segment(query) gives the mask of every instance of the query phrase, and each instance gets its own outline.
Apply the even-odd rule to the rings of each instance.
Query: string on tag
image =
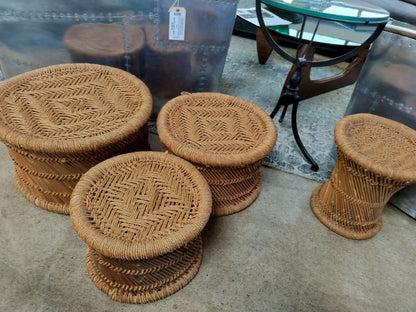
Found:
[[[171,11],[173,7],[177,6],[178,8],[180,5],[179,0],[175,0],[171,6],[168,11]]]

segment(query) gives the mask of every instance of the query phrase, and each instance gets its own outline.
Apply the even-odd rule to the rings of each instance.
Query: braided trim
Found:
[[[117,152],[137,143],[139,145],[147,146],[147,139],[145,133],[148,130],[142,128],[138,133],[130,137],[123,141],[108,146],[104,149],[100,150],[99,152],[95,151],[86,151],[81,155],[72,154],[71,157],[65,157],[55,156],[51,153],[43,153],[47,156],[42,157],[32,152],[7,144],[6,145],[9,149],[21,155],[41,162],[48,163],[58,163],[79,162],[83,162],[87,160],[96,159],[98,154],[100,159],[105,159],[117,153]]]
[[[157,272],[167,268],[180,262],[184,260],[188,256],[189,252],[189,248],[186,248],[188,244],[185,245],[185,246],[171,253],[162,256],[163,260],[173,255],[180,255],[177,257],[171,258],[171,260],[167,262],[161,263],[155,266],[144,269],[127,269],[116,265],[110,262],[112,259],[104,256],[98,253],[95,259],[98,264],[108,269],[117,273],[131,275],[142,275]],[[158,258],[148,259],[150,263],[152,261],[157,262]],[[129,262],[134,262],[133,260]],[[108,258],[108,261],[105,259]]]
[[[113,280],[108,277],[100,270],[96,255],[98,253],[93,250],[89,248],[90,257],[87,257],[87,262],[89,261],[97,270],[94,274],[103,281],[111,287],[120,289],[125,291],[134,292],[144,292],[162,288],[166,288],[168,287],[182,276],[189,272],[191,268],[198,264],[201,259],[202,255],[202,241],[200,237],[193,242],[195,243],[190,243],[189,253],[187,253],[185,257],[179,263],[183,265],[180,269],[173,272],[169,269],[167,273],[170,275],[166,278],[164,277],[162,281],[155,282],[155,277],[150,275],[149,277],[151,280],[152,284],[144,285],[129,285]],[[146,276],[140,276],[139,274],[138,279],[146,281]]]
[[[30,189],[38,191],[46,195],[48,195],[54,197],[63,197],[68,199],[69,200],[71,196],[71,193],[64,193],[48,191],[40,187],[39,185],[31,183],[31,182],[26,179],[20,174],[18,170],[15,170],[15,173],[18,177],[20,182],[21,181],[23,183]]]
[[[83,173],[75,174],[62,175],[56,174],[50,174],[34,171],[22,165],[15,159],[13,159],[15,163],[19,168],[20,169],[28,174],[29,174],[36,177],[49,180],[66,181],[77,181],[81,178],[82,174]]]

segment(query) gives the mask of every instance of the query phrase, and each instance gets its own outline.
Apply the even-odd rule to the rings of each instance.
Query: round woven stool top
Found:
[[[149,258],[153,258],[175,250],[188,243],[200,233],[206,224],[211,214],[211,194],[208,184],[196,168],[188,162],[173,155],[159,152],[137,152],[113,157],[91,168],[80,180],[73,192],[70,204],[70,212],[72,223],[75,229],[88,246],[105,256],[120,259],[132,260]]]
[[[157,126],[160,139],[167,149],[175,154],[192,162],[210,166],[241,166],[253,163],[265,157],[275,145],[277,137],[277,129],[270,117],[259,107],[242,99],[220,93],[195,93],[193,94],[184,94],[169,101],[162,108],[157,119]]]
[[[152,112],[152,97],[146,85],[136,77],[122,70],[106,66],[91,64],[61,64],[35,70],[10,78],[0,85],[0,139],[6,143],[25,149],[42,152],[61,153],[75,153],[98,149],[119,141],[134,134],[140,128],[145,125]]]
[[[369,171],[394,180],[412,183],[416,183],[416,131],[396,121],[375,115],[362,113],[363,114],[356,114],[345,117],[338,122],[335,128],[335,140],[338,147],[348,158]]]

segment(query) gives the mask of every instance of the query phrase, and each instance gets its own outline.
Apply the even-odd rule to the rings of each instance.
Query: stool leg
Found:
[[[405,185],[366,170],[347,158],[343,153],[339,151],[336,165],[328,182],[316,188],[311,197],[311,209],[319,220],[330,229],[338,234],[351,239],[366,239],[375,235],[381,230],[382,224],[382,211],[384,207],[393,194],[402,189]]]
[[[262,160],[260,160],[250,165],[235,167],[224,167],[206,166],[198,164],[194,164],[204,177],[209,184],[212,194],[212,216],[223,216],[232,214],[240,211],[246,208],[255,201],[261,190],[261,185],[262,183],[260,171]]]
[[[189,243],[174,251],[164,255],[155,258],[134,260],[122,260],[109,258],[102,255],[90,248],[88,248],[86,259],[87,270],[90,277],[96,286],[114,300],[126,303],[149,303],[166,297],[176,292],[188,284],[198,272],[202,258],[202,237],[199,235]]]

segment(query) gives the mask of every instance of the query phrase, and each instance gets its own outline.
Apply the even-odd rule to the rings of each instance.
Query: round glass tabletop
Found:
[[[378,6],[357,0],[344,0],[340,1],[334,0],[262,0],[260,1],[272,7],[317,18],[329,19],[334,21],[358,23],[364,23],[377,24],[387,22],[389,16],[389,12]]]

